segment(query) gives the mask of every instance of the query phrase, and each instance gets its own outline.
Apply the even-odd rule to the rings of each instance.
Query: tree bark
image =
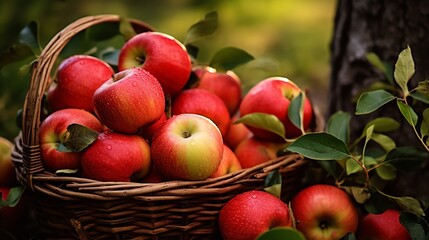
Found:
[[[358,116],[354,115],[357,97],[371,84],[384,78],[383,74],[374,68],[367,60],[367,54],[372,52],[378,55],[380,59],[389,63],[394,66],[399,52],[409,45],[415,62],[415,73],[410,82],[409,89],[415,87],[418,82],[429,78],[429,1],[423,0],[338,0],[333,37],[331,44],[331,63],[330,96],[327,112],[328,116],[338,111],[344,111],[352,114],[350,138],[354,140],[361,134],[366,122],[376,117],[386,116],[394,118],[401,123],[401,129],[391,136],[399,146],[421,146],[412,129],[400,114],[395,102],[392,102],[371,114]],[[406,184],[423,182],[420,173],[415,174],[421,178],[415,180],[413,176],[407,176],[407,180],[395,186],[404,194],[429,196],[427,184],[418,187],[414,185],[412,189]],[[428,166],[421,170],[428,172]]]

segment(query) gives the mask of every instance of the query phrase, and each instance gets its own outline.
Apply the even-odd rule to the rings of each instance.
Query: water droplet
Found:
[[[107,149],[110,150],[112,149],[112,146],[111,145],[107,145]]]
[[[137,82],[132,82],[132,86],[135,87],[137,86]]]

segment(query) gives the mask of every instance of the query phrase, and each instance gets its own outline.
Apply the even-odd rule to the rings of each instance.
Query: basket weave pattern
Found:
[[[103,182],[80,177],[60,176],[45,171],[42,164],[38,134],[40,122],[43,96],[52,80],[52,69],[58,55],[72,37],[81,31],[95,25],[108,22],[120,22],[120,17],[116,15],[101,15],[81,18],[66,27],[52,38],[33,67],[30,84],[23,110],[23,124],[21,133],[17,136],[15,148],[12,155],[19,181],[28,187],[32,206],[40,229],[46,238],[59,239],[220,239],[217,227],[217,220],[220,209],[229,199],[242,192],[263,187],[265,178],[272,170],[279,169],[283,179],[283,198],[288,199],[294,194],[300,181],[306,160],[296,154],[287,155],[256,166],[217,178],[213,178],[202,181],[171,181],[159,183],[119,182]],[[137,32],[151,31],[150,26],[138,21],[131,21]]]

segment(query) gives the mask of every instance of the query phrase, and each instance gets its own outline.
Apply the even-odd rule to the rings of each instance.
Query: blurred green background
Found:
[[[313,102],[323,114],[327,103],[327,90],[329,83],[329,46],[331,41],[336,4],[336,0],[266,0],[262,1],[250,0],[159,0],[155,1],[143,0],[93,0],[89,1],[81,0],[16,0],[12,1],[0,0],[0,51],[4,51],[16,41],[20,30],[31,21],[37,21],[39,28],[39,36],[42,47],[58,32],[70,23],[83,16],[101,14],[116,14],[145,21],[159,31],[169,34],[182,41],[189,27],[204,17],[208,12],[217,11],[219,15],[219,28],[215,34],[198,45],[200,62],[208,62],[211,56],[221,48],[229,46],[241,48],[254,56],[255,60],[235,69],[243,84],[244,93],[257,82],[271,76],[280,76],[287,77],[309,92]],[[15,121],[17,112],[22,107],[27,91],[30,76],[20,73],[20,68],[29,62],[27,60],[8,65],[0,69],[0,135],[11,140],[18,134],[19,130]]]

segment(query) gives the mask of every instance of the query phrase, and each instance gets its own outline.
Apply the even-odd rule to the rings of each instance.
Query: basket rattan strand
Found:
[[[38,132],[42,109],[42,98],[51,81],[51,73],[56,59],[61,51],[71,38],[83,30],[102,23],[119,23],[122,19],[116,15],[100,15],[81,18],[67,26],[51,39],[33,66],[30,85],[23,108],[23,123],[22,130],[16,138],[15,147],[12,155],[19,181],[27,186],[32,209],[39,229],[45,239],[220,239],[217,224],[218,212],[229,199],[242,192],[263,187],[265,177],[275,169],[279,169],[283,178],[283,197],[286,201],[295,193],[299,186],[306,160],[296,154],[284,156],[251,168],[244,169],[226,176],[199,181],[171,181],[160,183],[115,182],[102,182],[79,177],[58,176],[44,170],[40,153]],[[153,31],[151,27],[143,22],[131,20],[136,32]]]

